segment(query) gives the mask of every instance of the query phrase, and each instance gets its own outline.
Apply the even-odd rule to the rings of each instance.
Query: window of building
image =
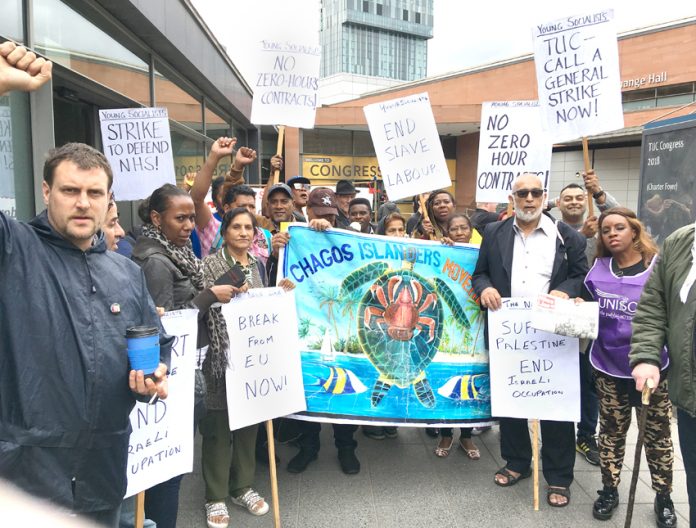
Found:
[[[415,14],[415,22],[416,24],[420,24],[421,22],[421,13],[417,12]]]
[[[30,220],[34,215],[34,201],[31,147],[32,143],[30,127],[29,98],[27,94],[18,92],[13,92],[6,96],[0,97],[0,209],[6,216],[20,220]]]
[[[403,8],[403,13],[402,17],[404,21],[408,21],[409,19],[408,10],[404,9]]]
[[[378,3],[377,5],[376,3],[376,14],[379,15],[383,15],[383,5]]]
[[[35,49],[52,60],[106,86],[130,99],[149,107],[149,65],[114,39],[70,8],[58,0],[33,0],[34,15]]]
[[[181,184],[187,174],[196,173],[201,169],[204,163],[204,154],[206,150],[212,142],[203,137],[191,132],[184,127],[174,122],[170,118],[170,130],[175,171],[177,185]],[[221,162],[215,171],[213,176],[222,175],[226,169],[229,169],[229,161],[225,161],[226,166]]]
[[[210,106],[206,105],[205,112],[206,136],[214,140],[220,137],[231,137],[234,135],[230,123],[230,119],[222,116],[221,113],[214,111]]]
[[[367,0],[363,0],[362,5],[362,11],[366,13],[369,13],[369,3]]]
[[[692,82],[640,90],[634,90],[622,93],[623,107],[624,111],[632,111],[665,106],[677,106],[690,103],[696,101],[696,83]]]
[[[24,43],[23,24],[23,17],[22,0],[4,0],[2,8],[2,15],[0,18],[0,36],[20,43]]]
[[[168,111],[168,116],[170,120],[174,120],[202,134],[203,132],[202,109],[201,102],[179,86],[165,77],[159,70],[155,70],[155,105],[158,107],[165,107]]]

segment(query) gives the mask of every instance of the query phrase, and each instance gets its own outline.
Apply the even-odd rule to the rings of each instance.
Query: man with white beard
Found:
[[[586,239],[574,229],[561,222],[556,223],[551,217],[542,213],[546,192],[539,177],[532,174],[523,174],[515,181],[509,200],[514,205],[515,215],[501,222],[496,222],[486,226],[472,285],[480,298],[482,307],[491,310],[500,309],[502,297],[535,297],[540,292],[567,299],[580,296],[583,281],[588,269],[585,254]],[[544,476],[548,484],[547,503],[555,507],[565,507],[570,501],[569,487],[572,482],[575,457],[575,435],[573,422],[546,421],[541,420],[542,445],[541,452]],[[501,456],[507,464],[495,474],[495,484],[504,487],[511,486],[531,474],[532,451],[526,419],[500,417]]]

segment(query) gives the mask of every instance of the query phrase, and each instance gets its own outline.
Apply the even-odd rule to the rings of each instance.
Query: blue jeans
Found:
[[[680,446],[685,469],[690,516],[690,524],[691,528],[696,528],[696,417],[693,417],[681,409],[677,408],[677,414]]]

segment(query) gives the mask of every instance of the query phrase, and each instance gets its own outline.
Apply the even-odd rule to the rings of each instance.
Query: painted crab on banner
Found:
[[[403,268],[394,270],[385,262],[373,262],[357,269],[344,278],[340,291],[344,295],[369,285],[362,297],[357,309],[358,340],[363,351],[379,374],[371,394],[371,405],[376,408],[394,384],[402,389],[412,386],[418,401],[426,408],[435,407],[435,396],[426,375],[426,369],[438,352],[444,325],[443,303],[448,306],[457,323],[468,329],[471,325],[452,292],[445,282],[439,278],[427,279],[414,271],[412,261],[403,260]]]

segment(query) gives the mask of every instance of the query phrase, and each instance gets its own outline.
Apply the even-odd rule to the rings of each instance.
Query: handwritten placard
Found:
[[[230,430],[234,430],[278,417],[306,410],[299,345],[297,330],[298,326],[294,292],[285,292],[280,288],[260,288],[249,291],[246,295],[237,297],[222,307],[230,339],[230,352],[226,380]]]
[[[11,108],[9,105],[9,98],[5,97],[0,97],[0,211],[7,216],[12,218],[16,218],[16,209],[14,179],[14,167],[13,152],[12,131]]]
[[[578,422],[580,418],[579,360],[578,339],[535,330],[530,323],[535,298],[504,298],[501,309],[488,312],[488,321],[492,408],[492,415],[496,416]]]
[[[137,403],[130,415],[132,430],[130,438],[127,470],[128,482],[126,497],[130,496],[176,476],[192,471],[194,448],[193,442],[194,378],[197,337],[197,310],[180,310],[166,313],[161,319],[166,333],[176,337],[172,348],[170,370],[168,378],[169,396],[164,400],[159,400],[155,404]]]
[[[319,104],[318,90],[321,50],[320,45],[290,40],[272,39],[264,39],[259,42],[260,47],[256,64],[257,72],[252,82],[254,93],[252,105],[251,122],[257,125],[283,125],[301,128],[314,128],[316,109]]]
[[[529,173],[538,175],[541,179],[545,189],[549,189],[549,178],[553,145],[542,124],[542,118],[539,101],[506,101],[504,102],[484,102],[482,106],[477,178],[476,201],[503,203],[507,202],[514,182],[521,174]]]
[[[113,189],[118,200],[134,200],[148,197],[155,189],[166,183],[176,184],[167,108],[128,108],[122,109],[99,110],[104,152],[111,165],[114,176]]]
[[[548,130],[555,142],[561,142],[618,129],[624,126],[620,87],[621,83],[619,66],[617,36],[612,9],[571,17],[536,25],[533,29],[536,68],[539,98]]]
[[[390,200],[398,200],[440,188],[448,188],[451,184],[449,173],[437,130],[428,94],[422,93],[365,106],[364,111],[381,170],[382,179]]]

